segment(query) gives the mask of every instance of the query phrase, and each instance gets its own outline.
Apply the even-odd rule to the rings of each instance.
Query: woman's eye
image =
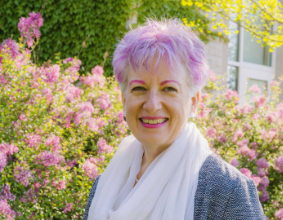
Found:
[[[172,87],[165,87],[163,90],[166,92],[175,92],[178,90]]]
[[[147,90],[143,87],[137,86],[138,87],[135,87],[131,90],[134,91],[143,91]]]

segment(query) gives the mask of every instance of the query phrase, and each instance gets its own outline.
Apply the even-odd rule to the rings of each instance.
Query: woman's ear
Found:
[[[121,97],[124,110],[125,110],[125,106],[126,100],[124,95],[122,91],[121,93]]]
[[[198,104],[200,99],[200,92],[199,92],[194,96],[192,98],[192,108],[191,106],[192,110],[192,111],[190,112],[195,114],[197,107]]]

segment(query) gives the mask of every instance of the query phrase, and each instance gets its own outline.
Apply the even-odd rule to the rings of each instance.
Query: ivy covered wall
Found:
[[[17,39],[21,36],[16,25],[21,17],[27,17],[29,12],[41,12],[44,22],[43,26],[40,28],[41,34],[40,42],[36,47],[32,54],[32,59],[39,64],[53,58],[56,53],[60,52],[60,57],[64,58],[77,56],[82,61],[82,65],[86,71],[90,71],[93,66],[104,64],[105,76],[112,75],[112,68],[111,64],[112,58],[112,54],[118,41],[122,38],[127,31],[126,26],[127,20],[136,14],[139,23],[143,23],[146,17],[154,17],[159,18],[164,17],[168,18],[172,17],[181,18],[187,18],[187,22],[191,24],[195,23],[194,29],[199,35],[203,41],[208,42],[209,39],[218,36],[215,32],[209,30],[208,26],[209,20],[199,13],[195,8],[181,5],[181,0],[96,0],[92,1],[88,0],[0,0],[0,42],[12,35],[13,39]],[[104,59],[106,51],[108,56]],[[82,69],[80,73],[85,73]]]

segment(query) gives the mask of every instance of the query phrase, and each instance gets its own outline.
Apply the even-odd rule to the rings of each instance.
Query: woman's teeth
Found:
[[[150,120],[146,119],[141,119],[142,122],[148,124],[160,124],[166,121],[168,119],[165,118],[163,119]]]

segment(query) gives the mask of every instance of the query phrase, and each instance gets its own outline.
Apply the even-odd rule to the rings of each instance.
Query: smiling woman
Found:
[[[132,134],[121,141],[117,151],[102,175],[97,178],[91,190],[85,212],[84,219],[94,220],[142,220],[146,219],[157,220],[227,219],[265,219],[257,194],[255,183],[230,165],[211,152],[207,141],[192,122],[188,122],[190,114],[195,113],[199,100],[201,90],[205,84],[209,69],[207,65],[203,45],[196,35],[188,27],[183,25],[177,20],[165,20],[160,22],[149,19],[146,24],[130,31],[118,45],[113,58],[114,72],[120,85],[125,117]]]

